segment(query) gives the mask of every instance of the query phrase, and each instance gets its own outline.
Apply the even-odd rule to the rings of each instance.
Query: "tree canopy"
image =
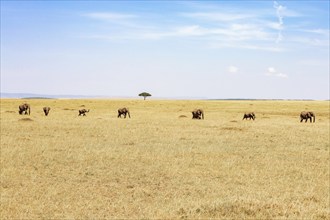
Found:
[[[146,98],[146,97],[151,96],[151,94],[146,92],[143,92],[138,95],[144,97],[144,101]]]

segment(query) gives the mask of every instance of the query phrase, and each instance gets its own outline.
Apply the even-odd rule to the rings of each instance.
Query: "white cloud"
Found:
[[[206,34],[205,30],[202,30],[199,25],[194,25],[190,26],[186,26],[178,29],[174,34],[174,35],[189,36],[197,36],[204,35]]]
[[[189,26],[185,26],[174,28],[170,29],[172,30],[162,31],[154,30],[150,30],[139,35],[138,37],[136,38],[149,40],[150,39],[155,40],[159,40],[164,38],[175,37],[180,37],[199,36],[203,36],[208,34],[208,32],[207,30],[202,28],[198,25],[191,25]]]
[[[272,74],[276,73],[275,69],[273,67],[269,67],[268,70],[269,73]]]
[[[151,29],[147,31],[142,34],[142,38],[149,39],[160,39],[172,37],[195,37],[206,38],[213,41],[223,42],[228,45],[231,42],[237,42],[239,41],[244,42],[260,40],[261,41],[269,41],[273,39],[271,34],[266,32],[259,27],[255,25],[251,24],[238,24],[234,23],[229,25],[226,27],[209,27],[198,25],[193,25],[177,27],[168,27],[168,30],[162,31],[157,30],[159,29]]]
[[[106,40],[161,40],[187,38],[202,40],[207,48],[237,48],[249,50],[257,50],[273,52],[280,52],[292,50],[292,46],[329,46],[329,30],[317,28],[311,29],[305,29],[301,25],[297,31],[318,35],[316,36],[305,37],[303,34],[299,35],[295,34],[297,30],[297,26],[290,25],[291,30],[286,34],[285,39],[287,43],[285,49],[283,44],[279,44],[284,38],[283,34],[284,26],[284,18],[302,16],[295,11],[291,11],[276,1],[273,1],[273,8],[269,8],[257,11],[256,13],[238,8],[227,7],[225,12],[223,7],[218,7],[216,11],[211,7],[204,11],[199,8],[197,12],[181,12],[174,14],[171,22],[168,22],[167,18],[162,15],[157,15],[146,13],[142,13],[97,12],[85,13],[84,16],[99,22],[108,22],[112,24],[111,29],[107,23],[103,24],[107,28],[101,28],[99,32],[88,33],[86,38]],[[271,21],[271,11],[275,14],[276,20]],[[176,19],[181,22],[177,23],[173,20]],[[305,39],[300,39],[302,35]]]
[[[276,25],[276,29],[278,29],[278,36],[276,40],[276,43],[278,43],[283,40],[282,31],[284,23],[283,21],[284,15],[284,13],[286,9],[285,7],[279,4],[275,1],[274,2],[273,6],[276,10],[276,12],[278,20],[278,24]]]
[[[234,74],[238,72],[238,68],[235,66],[229,66],[227,69],[227,70],[229,73],[233,73]]]
[[[289,41],[293,44],[297,44],[306,46],[321,47],[327,50],[328,50],[329,46],[329,38],[317,38],[309,36],[304,36],[302,37],[298,36],[294,36],[292,37],[287,39],[287,41]]]
[[[284,6],[280,5],[275,1],[274,0],[274,4],[273,6],[276,10],[277,16],[279,21],[279,25],[280,23],[282,26],[283,22],[283,12],[286,8]]]
[[[259,46],[252,44],[243,43],[233,42],[226,42],[225,44],[223,43],[214,43],[210,44],[210,47],[213,48],[234,48],[252,50],[256,50],[274,52],[282,52],[286,50],[284,48],[268,46],[263,45]]]
[[[270,67],[266,70],[268,71],[264,74],[267,76],[276,77],[284,78],[288,78],[289,77],[285,74],[278,72],[274,67]]]
[[[318,28],[320,29],[304,29],[300,31],[302,31],[311,33],[318,34],[326,36],[329,36],[329,29],[322,29]]]
[[[211,12],[197,12],[195,13],[181,13],[182,16],[196,19],[200,19],[216,21],[228,22],[230,21],[241,20],[253,17],[255,17],[255,15],[249,14],[235,13]]]

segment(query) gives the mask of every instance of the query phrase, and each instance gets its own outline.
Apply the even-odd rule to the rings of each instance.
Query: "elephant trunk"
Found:
[[[30,116],[30,111],[31,109],[29,105],[28,109],[28,113]]]
[[[313,117],[313,122],[315,122],[315,114]]]
[[[130,112],[128,110],[127,113],[130,119]]]

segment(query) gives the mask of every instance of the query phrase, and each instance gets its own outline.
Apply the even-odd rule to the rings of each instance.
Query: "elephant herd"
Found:
[[[303,111],[302,113],[301,111],[300,118],[301,119],[300,121],[301,123],[304,119],[306,123],[309,119],[311,123],[313,118],[313,122],[315,122],[315,113],[308,111],[310,112]],[[204,111],[201,109],[197,109],[193,111],[192,112],[192,119],[204,119]],[[247,119],[251,120],[251,119],[255,120],[256,117],[254,112],[250,112],[248,113],[244,113],[243,118],[242,120]]]
[[[304,111],[300,113],[300,121],[301,123],[304,119],[306,123],[310,119],[310,123],[315,122],[315,113],[308,111]],[[31,108],[29,104],[25,103],[21,105],[19,105],[19,114],[21,114],[30,115],[31,111]],[[201,109],[196,109],[191,112],[192,114],[192,119],[204,119],[204,111]],[[128,108],[122,108],[118,109],[118,118],[121,118],[121,116],[125,116],[123,117],[126,118],[127,114],[130,119],[130,113]],[[256,117],[254,112],[250,112],[248,113],[244,113],[243,118],[242,120],[247,119],[252,120],[250,119],[255,120]],[[86,114],[91,110],[81,109],[77,111],[79,112],[78,116],[86,116]],[[49,116],[48,115],[50,111],[50,107],[43,107],[43,109],[45,116]]]

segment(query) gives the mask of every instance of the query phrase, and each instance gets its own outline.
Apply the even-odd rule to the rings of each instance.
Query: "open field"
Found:
[[[1,198],[0,219],[7,219],[116,219],[138,218],[149,219],[209,218],[226,219],[330,219],[330,152],[329,101],[247,101],[115,100],[37,100],[1,99],[1,179],[0,186]],[[316,123],[300,123],[299,115],[302,110],[310,110],[316,112]],[[31,105],[31,115],[18,115],[18,105],[26,101]],[[131,119],[118,119],[116,110],[121,107],[128,107],[131,112]],[[202,108],[205,112],[205,120],[192,120],[190,111],[196,108]],[[241,121],[245,111],[255,111],[256,121]],[[78,111],[82,108],[91,109],[86,117],[78,117]],[[51,110],[48,117],[44,117],[42,106],[50,106]]]

